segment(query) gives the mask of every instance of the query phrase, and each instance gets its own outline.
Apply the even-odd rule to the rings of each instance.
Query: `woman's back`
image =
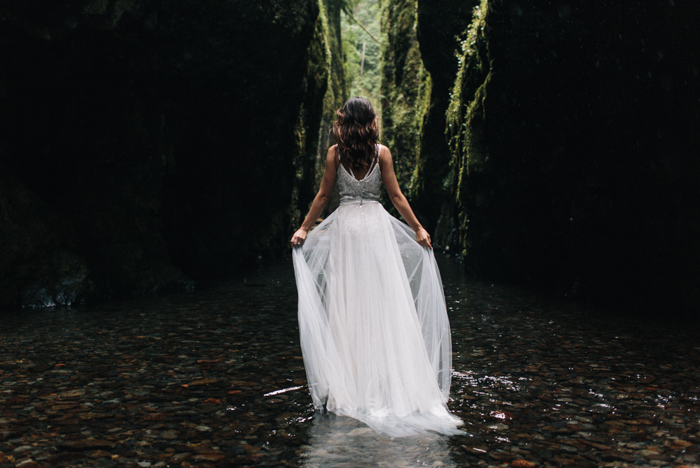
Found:
[[[376,154],[375,159],[362,177],[358,178],[355,175],[349,165],[344,164],[344,161],[339,160],[337,177],[336,181],[339,191],[341,204],[348,203],[363,203],[366,201],[378,201],[379,199],[382,178],[379,162],[380,145],[376,145]]]

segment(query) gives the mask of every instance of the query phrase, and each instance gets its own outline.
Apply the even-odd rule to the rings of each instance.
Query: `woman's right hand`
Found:
[[[301,228],[296,231],[292,237],[290,242],[290,246],[293,248],[297,247],[301,247],[305,241],[307,235],[307,231],[305,229]]]

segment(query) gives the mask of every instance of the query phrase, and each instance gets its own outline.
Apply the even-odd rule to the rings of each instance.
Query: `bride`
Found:
[[[329,149],[321,186],[304,221],[291,240],[299,301],[299,323],[301,344],[310,392],[315,407],[360,420],[381,434],[398,437],[431,431],[446,434],[458,434],[461,421],[447,410],[451,372],[451,339],[442,286],[429,235],[419,222],[398,185],[389,148],[378,144],[377,118],[370,101],[354,96],[338,112],[333,131],[337,144]],[[311,227],[327,203],[335,182],[339,187],[340,207],[310,232]],[[390,215],[379,202],[382,180],[393,204],[410,227]]]

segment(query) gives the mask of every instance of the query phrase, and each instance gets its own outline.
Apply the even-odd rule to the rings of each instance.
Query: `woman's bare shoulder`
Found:
[[[339,160],[338,155],[338,151],[337,144],[330,147],[329,148],[327,154],[326,160],[327,164],[329,163],[333,163],[334,167],[338,162]]]
[[[391,162],[391,153],[388,147],[384,145],[379,144],[379,158],[380,162],[382,162],[386,160]]]

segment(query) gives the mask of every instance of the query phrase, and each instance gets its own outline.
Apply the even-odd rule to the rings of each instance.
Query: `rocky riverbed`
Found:
[[[0,467],[223,467],[264,466],[287,467],[456,467],[460,466],[581,467],[700,467],[700,331],[684,324],[643,321],[521,289],[476,282],[465,277],[451,259],[440,258],[453,331],[454,363],[451,409],[465,421],[466,435],[457,437],[426,436],[393,440],[380,437],[356,421],[314,413],[307,390],[296,325],[296,295],[290,261],[194,293],[69,310],[30,311],[0,317]]]

